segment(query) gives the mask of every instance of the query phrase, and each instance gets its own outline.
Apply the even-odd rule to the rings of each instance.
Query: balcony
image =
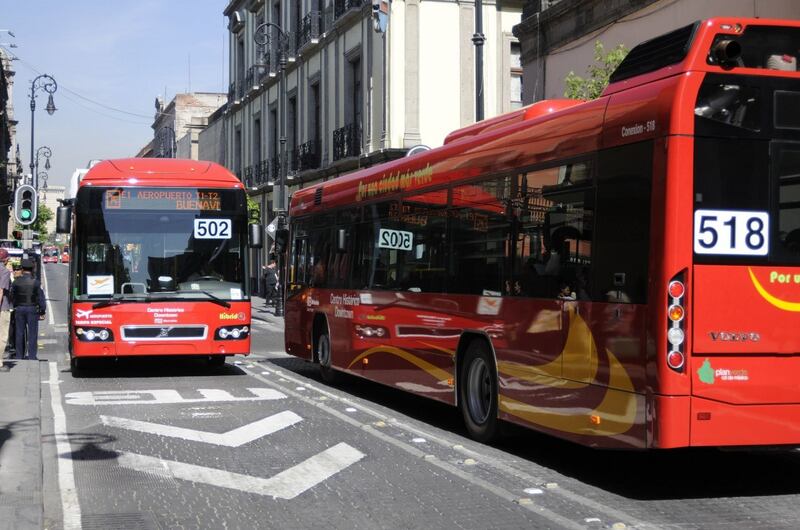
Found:
[[[313,140],[298,146],[295,150],[296,170],[298,171],[302,171],[319,168],[321,163],[320,148],[319,142],[317,140]]]
[[[360,10],[363,5],[367,3],[366,0],[333,0],[333,18],[335,22],[343,18],[346,14]]]
[[[262,80],[262,75],[263,67],[260,65],[253,65],[248,68],[247,73],[245,77],[245,91],[246,93],[252,90],[257,90]]]
[[[255,185],[253,181],[253,166],[249,166],[244,169],[244,176],[243,180],[240,176],[240,179],[246,187],[254,187]],[[239,176],[238,171],[236,176]]]
[[[333,131],[333,159],[334,161],[346,158],[360,156],[361,152],[361,129],[360,124],[355,124],[351,123]]]
[[[321,13],[317,11],[311,11],[305,15],[301,21],[297,39],[297,49],[301,50],[309,44],[318,44],[321,33]]]
[[[233,103],[235,99],[235,83],[230,83],[229,86],[227,96],[227,101],[229,105],[233,104]]]

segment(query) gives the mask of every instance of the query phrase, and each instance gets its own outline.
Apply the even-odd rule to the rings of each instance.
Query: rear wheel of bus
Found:
[[[496,368],[489,347],[482,340],[473,340],[467,348],[463,360],[458,381],[459,403],[467,430],[472,438],[481,442],[489,442],[497,436],[499,428],[498,411],[498,389]]]

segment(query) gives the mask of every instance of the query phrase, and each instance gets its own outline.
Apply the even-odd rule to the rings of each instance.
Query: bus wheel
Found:
[[[79,358],[75,357],[76,356],[71,356],[70,359],[70,365],[71,371],[73,374],[79,371],[81,367],[83,367],[86,363],[80,362]]]
[[[473,341],[467,348],[461,367],[461,371],[458,382],[459,394],[459,402],[466,427],[471,437],[478,441],[485,443],[490,441],[496,437],[499,429],[498,410],[498,387],[496,370],[493,359],[485,344],[480,341]]]
[[[222,367],[225,363],[225,355],[211,355],[208,359],[208,365],[211,367]]]
[[[317,348],[316,354],[319,365],[321,378],[328,384],[332,384],[336,382],[338,378],[337,372],[332,368],[331,351],[331,345],[330,338],[327,332],[322,332],[316,340]]]

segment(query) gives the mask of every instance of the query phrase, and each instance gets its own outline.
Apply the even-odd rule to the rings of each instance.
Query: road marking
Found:
[[[302,493],[360,460],[365,457],[363,453],[345,443],[340,443],[268,479],[250,476],[207,467],[166,460],[133,453],[121,453],[118,459],[119,465],[126,468],[167,478],[174,478],[287,500],[293,499]]]
[[[278,387],[288,395],[319,408],[331,415],[393,445],[415,456],[424,458],[425,454],[416,447],[381,432],[370,425],[357,420],[351,415],[339,411],[325,403],[304,395],[259,375],[253,370],[243,370],[256,379],[273,387]],[[387,419],[385,414],[359,403],[360,410],[379,419],[384,419],[392,425],[414,435],[423,435],[429,440],[444,447],[453,448],[468,455],[474,455],[486,464],[517,479],[532,480],[530,475],[486,454],[481,454],[459,445],[454,447],[452,443],[433,434],[391,418]],[[515,501],[517,498],[512,492],[460,469],[456,466],[438,459],[425,459],[435,466],[476,485],[506,500]],[[636,527],[649,527],[645,523],[626,513],[562,488],[558,488],[550,492],[565,497],[573,502],[589,507],[623,520],[627,520]],[[308,388],[332,400],[349,404],[351,400],[312,384],[308,384],[308,379],[286,374],[283,370],[274,370],[275,374],[297,383],[306,384]],[[541,506],[531,505],[526,508],[567,528],[584,528],[575,522]]]
[[[42,275],[44,282],[44,289],[47,294],[46,297],[46,302],[48,317],[49,317],[48,321],[50,326],[54,326],[54,316],[52,307],[49,295],[49,291],[47,279],[46,269],[44,269]]]
[[[73,464],[71,456],[71,449],[64,410],[61,404],[61,393],[59,385],[57,362],[49,362],[51,403],[53,413],[54,431],[54,437],[56,444],[58,476],[58,482],[61,495],[63,526],[64,530],[81,529],[81,511],[75,483]]]
[[[285,411],[220,434],[135,420],[110,416],[100,416],[103,423],[107,426],[193,441],[229,447],[238,447],[288,427],[303,420],[300,416],[290,411]]]
[[[91,391],[72,392],[65,396],[66,403],[70,405],[143,405],[189,403],[258,401],[284,399],[286,395],[274,389],[262,388],[246,388],[255,397],[235,397],[227,391],[219,389],[197,389],[203,398],[184,398],[178,391],[170,389],[154,390]]]
[[[38,342],[39,345],[43,345],[58,344],[60,340],[54,339],[39,339]]]

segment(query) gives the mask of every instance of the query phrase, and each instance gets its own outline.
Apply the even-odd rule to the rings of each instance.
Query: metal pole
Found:
[[[281,163],[279,173],[279,181],[276,213],[278,217],[277,229],[284,229],[286,225],[286,179],[288,171],[288,158],[286,150],[286,113],[288,102],[286,90],[286,54],[284,46],[289,44],[281,41],[280,62],[281,77],[279,86],[281,107],[280,112],[280,140]],[[279,295],[276,301],[275,316],[284,316],[285,312],[284,299],[286,290],[285,281],[286,274],[284,270],[285,266],[283,256],[286,248],[283,252],[276,253],[278,272],[278,280],[280,288]],[[281,30],[281,36],[285,37]]]
[[[31,99],[30,103],[31,113],[31,129],[30,152],[30,175],[31,181],[35,189],[38,189],[37,184],[34,179],[34,133],[35,101],[35,80],[31,85]]]
[[[476,118],[476,122],[484,119],[483,82],[483,45],[485,41],[485,37],[483,33],[482,8],[482,0],[475,0],[475,32],[472,38],[475,48],[475,70]]]

